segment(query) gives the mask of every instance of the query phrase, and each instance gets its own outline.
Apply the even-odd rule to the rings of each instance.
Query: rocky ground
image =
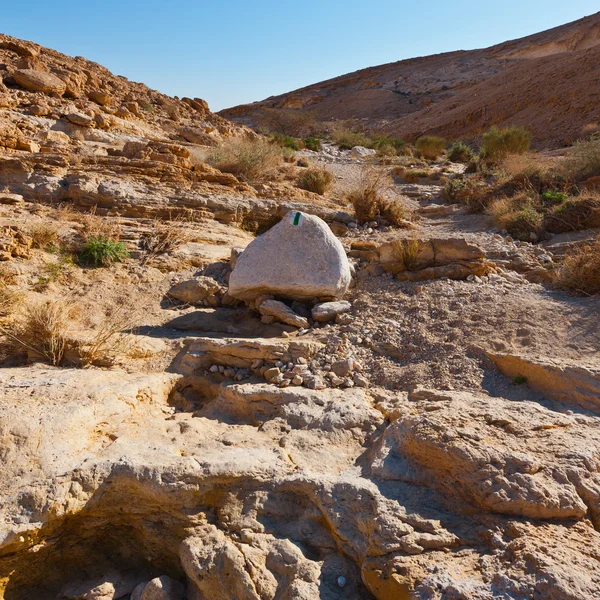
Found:
[[[566,246],[592,234],[558,235],[543,243],[515,242],[486,218],[442,201],[440,181],[409,184],[394,180],[385,193],[405,205],[408,221],[402,229],[380,220],[358,225],[343,196],[373,164],[331,148],[299,156],[316,165],[325,165],[337,176],[332,193],[323,197],[296,189],[287,179],[250,184],[189,158],[208,149],[206,137],[187,142],[168,118],[120,115],[105,131],[97,123],[105,113],[86,84],[73,100],[24,89],[5,74],[6,95],[14,105],[1,113],[17,131],[0,156],[3,287],[18,296],[12,314],[3,314],[3,331],[31,303],[66,300],[78,307],[71,317],[67,346],[88,348],[101,331],[115,331],[84,368],[67,352],[61,366],[51,366],[31,347],[4,336],[0,388],[0,596],[6,600],[299,599],[579,599],[599,597],[600,427],[600,299],[559,292],[551,286],[552,272]],[[131,256],[122,262],[99,269],[69,261],[54,246],[31,247],[49,225],[57,227],[56,239],[74,239],[88,227],[118,228]],[[38,68],[57,69],[57,57],[42,49],[2,38],[7,63],[38,58]],[[282,219],[267,235],[287,227],[267,261],[251,268],[253,233]],[[177,247],[151,254],[144,244],[161,222],[186,232]],[[334,283],[347,291],[333,307],[314,287],[314,276],[334,264]],[[68,102],[80,102],[96,125],[68,125]],[[247,134],[206,113],[217,138]],[[297,213],[316,228],[306,244],[292,222]],[[51,113],[38,118],[29,107],[55,102]],[[305,277],[307,282],[291,301],[284,289]],[[190,111],[186,127],[204,127]],[[448,177],[462,167],[449,164]],[[398,268],[410,257],[411,270]]]

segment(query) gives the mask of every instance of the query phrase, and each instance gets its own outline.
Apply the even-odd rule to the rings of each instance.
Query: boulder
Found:
[[[68,135],[60,131],[49,130],[41,134],[42,139],[47,142],[59,145],[65,145],[70,144],[70,139]]]
[[[153,579],[146,584],[141,594],[140,600],[184,600],[185,588],[181,583],[167,576],[162,576]]]
[[[175,285],[169,290],[168,295],[182,302],[189,304],[196,304],[202,302],[210,296],[219,293],[221,289],[220,285],[213,279],[209,277],[202,276],[181,282]]]
[[[79,126],[88,127],[92,127],[94,123],[94,119],[91,117],[82,113],[71,113],[66,115],[66,119],[72,123]]]
[[[354,146],[350,151],[350,157],[359,159],[364,158],[371,156],[376,156],[376,150],[367,148],[362,146]]]
[[[276,225],[250,243],[238,259],[229,281],[229,294],[242,300],[251,300],[263,294],[270,294],[298,300],[306,300],[316,298],[337,298],[343,296],[349,285],[351,278],[349,263],[342,245],[333,234],[325,222],[315,216],[292,210]]]
[[[26,89],[33,92],[54,93],[61,95],[66,91],[66,85],[64,81],[52,74],[31,69],[16,70],[13,76],[17,84]]]
[[[338,301],[336,302],[327,302],[316,304],[311,311],[312,319],[318,322],[326,322],[334,319],[338,315],[347,312],[351,309],[351,304],[346,301]]]
[[[309,323],[307,319],[299,315],[282,302],[270,299],[261,303],[259,307],[259,312],[266,316],[272,316],[278,321],[300,328],[309,328]]]

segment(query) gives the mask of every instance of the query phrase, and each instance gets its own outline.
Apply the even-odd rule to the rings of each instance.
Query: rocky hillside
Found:
[[[582,127],[600,121],[600,105],[596,96],[600,78],[600,13],[569,24],[534,35],[481,50],[454,52],[412,59],[366,69],[258,102],[224,110],[220,114],[239,123],[256,125],[264,108],[293,109],[313,112],[319,120],[358,119],[369,128],[382,130],[410,141],[423,134],[436,134],[452,139],[471,139],[490,126],[523,125],[532,130],[535,146],[552,147],[570,143],[580,135]]]
[[[554,153],[517,156],[511,180],[470,172],[466,163],[396,156],[393,164],[364,148],[341,150],[325,143],[319,151],[286,152],[254,133],[210,113],[201,101],[172,99],[110,74],[100,66],[3,36],[0,166],[0,600],[575,600],[600,598],[600,291],[599,262],[600,201],[594,196],[598,173],[585,160],[580,186],[555,188],[551,171],[572,160]],[[233,147],[263,170],[241,171],[234,157],[216,162],[209,157]],[[569,266],[597,287],[581,295],[579,277],[567,291],[556,284]],[[300,181],[327,182],[320,194],[300,188]],[[536,189],[522,173],[545,173]]]

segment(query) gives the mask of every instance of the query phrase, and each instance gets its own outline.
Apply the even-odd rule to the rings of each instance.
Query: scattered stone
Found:
[[[350,158],[361,159],[373,156],[377,153],[375,149],[371,149],[361,146],[354,146],[350,151]]]
[[[167,576],[162,576],[151,580],[146,585],[141,595],[140,600],[184,600],[185,592],[185,587],[179,582]]]
[[[175,285],[169,290],[168,295],[178,300],[187,304],[199,304],[210,297],[220,293],[223,289],[212,277],[200,276],[199,277],[181,282]]]
[[[282,302],[275,300],[266,300],[260,304],[259,311],[265,316],[270,316],[279,321],[300,328],[307,328],[309,324],[307,319],[298,315],[290,308]]]
[[[351,304],[347,301],[337,301],[335,302],[327,302],[316,304],[311,311],[312,318],[318,322],[327,322],[335,319],[339,315],[347,312],[351,310]]]
[[[79,126],[88,127],[92,127],[95,122],[93,118],[87,115],[80,113],[71,113],[66,115],[66,119],[72,123]]]
[[[331,369],[337,376],[342,377],[346,377],[352,372],[354,367],[354,363],[353,359],[346,359],[342,360],[336,361],[332,364]]]
[[[315,216],[292,210],[279,223],[251,242],[239,258],[229,280],[229,294],[243,300],[250,300],[266,293],[298,300],[309,300],[315,298],[333,298],[342,296],[346,292],[351,280],[349,264],[344,249],[325,222]]]

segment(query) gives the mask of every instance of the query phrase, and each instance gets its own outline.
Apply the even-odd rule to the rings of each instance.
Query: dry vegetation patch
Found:
[[[559,286],[563,288],[590,295],[596,294],[600,293],[600,236],[595,241],[575,247],[569,251],[567,253],[560,268],[558,269],[556,281]]]

